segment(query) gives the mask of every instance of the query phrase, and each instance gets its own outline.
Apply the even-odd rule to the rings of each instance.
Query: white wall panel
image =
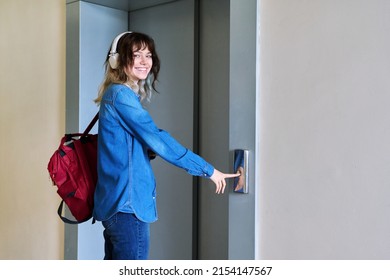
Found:
[[[128,12],[110,8],[81,1],[71,3],[67,4],[67,107],[66,114],[67,118],[66,129],[68,133],[83,131],[97,112],[98,108],[93,101],[97,96],[98,89],[103,79],[104,73],[104,69],[103,65],[112,40],[118,34],[127,30],[128,22]],[[65,259],[103,259],[104,255],[104,242],[102,233],[103,229],[100,222],[93,224],[89,221],[78,226],[72,225],[66,225],[65,230]],[[91,132],[97,133],[98,123]]]

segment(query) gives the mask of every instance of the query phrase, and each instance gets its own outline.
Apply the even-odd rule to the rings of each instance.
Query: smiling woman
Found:
[[[98,182],[96,187],[94,203],[94,218],[102,223],[105,229],[103,233],[105,241],[105,259],[147,259],[149,250],[149,224],[157,220],[156,195],[156,184],[149,157],[150,151],[156,154],[166,161],[185,170],[191,175],[209,178],[214,182],[216,194],[224,193],[226,185],[226,178],[236,177],[236,174],[225,174],[219,171],[201,157],[183,146],[168,133],[156,126],[150,115],[143,107],[142,101],[149,99],[155,86],[160,68],[160,61],[156,51],[153,39],[143,33],[131,32],[124,32],[115,38],[106,59],[106,74],[96,101],[99,105]]]

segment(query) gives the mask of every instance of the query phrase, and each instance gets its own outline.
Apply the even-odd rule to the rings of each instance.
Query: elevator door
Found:
[[[255,192],[254,179],[255,84],[256,61],[255,40],[256,0],[247,0],[244,5],[241,0],[179,0],[175,1],[159,0],[148,1],[151,6],[145,7],[146,1],[115,1],[124,5],[110,7],[112,1],[104,0],[74,1],[67,0],[67,53],[72,54],[67,56],[67,130],[72,131],[85,126],[87,122],[97,111],[92,101],[95,97],[97,88],[103,77],[103,58],[114,35],[127,30],[143,32],[154,38],[161,61],[161,69],[157,85],[158,94],[153,97],[152,102],[146,105],[157,125],[168,132],[186,147],[198,153],[222,172],[232,172],[233,149],[249,149],[249,194],[236,194],[231,191],[232,182],[228,181],[228,188],[224,195],[215,195],[212,180],[196,178],[158,158],[152,161],[157,183],[157,204],[159,220],[151,225],[151,244],[150,259],[250,259],[254,257],[254,196]],[[103,255],[102,229],[100,223],[93,225],[88,223],[75,227],[67,226],[65,234],[65,259],[101,259]],[[135,7],[136,3],[145,5]]]
[[[147,33],[154,39],[161,62],[161,69],[157,85],[158,92],[147,106],[156,124],[162,129],[166,130],[175,138],[186,147],[190,149],[194,149],[194,55],[195,51],[194,34],[194,0],[182,0],[130,12],[129,17],[129,25],[131,30]],[[157,183],[157,203],[159,220],[151,225],[151,244],[150,259],[193,259],[193,240],[196,234],[196,229],[193,222],[193,178],[184,171],[169,164],[157,157],[152,163]]]
[[[224,195],[215,195],[213,182],[206,179],[198,179],[197,185],[193,183],[194,178],[183,171],[158,159],[153,164],[157,179],[157,200],[160,220],[151,226],[151,259],[254,259],[255,221],[255,191],[254,181],[256,78],[256,0],[181,0],[130,12],[129,23],[130,29],[147,33],[155,39],[162,64],[158,87],[160,92],[149,106],[150,112],[159,126],[167,130],[184,145],[199,152],[201,156],[223,172],[233,172],[233,149],[247,149],[249,153],[249,192],[245,194],[232,193],[232,181],[228,180],[228,187]]]

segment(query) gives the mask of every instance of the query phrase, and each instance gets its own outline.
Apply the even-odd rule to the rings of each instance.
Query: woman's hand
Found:
[[[216,186],[216,192],[217,194],[224,193],[224,192],[226,185],[226,178],[232,178],[240,176],[240,173],[234,174],[227,174],[223,173],[216,169],[214,169],[214,173],[213,174],[210,178],[214,183]]]

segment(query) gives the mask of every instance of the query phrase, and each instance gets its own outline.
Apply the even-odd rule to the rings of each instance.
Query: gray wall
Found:
[[[254,259],[255,255],[255,199],[258,188],[255,184],[255,172],[257,168],[255,156],[256,152],[256,58],[256,21],[257,17],[256,10],[257,5],[256,0],[245,0],[245,6],[242,0],[230,0],[230,51],[229,55],[230,59],[229,76],[229,128],[230,132],[229,139],[229,147],[230,151],[237,149],[245,149],[249,150],[249,194],[241,194],[230,192],[229,199],[229,259]]]
[[[200,228],[199,255],[200,259],[253,259],[255,255],[255,196],[257,189],[255,185],[255,130],[256,84],[256,0],[251,0],[205,0],[200,2],[200,84],[200,152],[206,158],[218,169],[224,172],[233,172],[232,162],[234,149],[248,149],[250,154],[249,175],[249,194],[232,193],[233,180],[229,180],[225,195],[220,196],[214,195],[214,187],[211,181],[201,181],[199,205],[199,222]]]
[[[259,76],[260,84],[260,117],[259,121],[260,143],[259,181],[260,241],[257,251],[260,258],[267,259],[390,259],[390,187],[390,134],[388,126],[390,119],[389,107],[390,101],[390,55],[389,18],[390,2],[386,0],[359,1],[300,1],[260,0],[260,54],[261,68]]]

